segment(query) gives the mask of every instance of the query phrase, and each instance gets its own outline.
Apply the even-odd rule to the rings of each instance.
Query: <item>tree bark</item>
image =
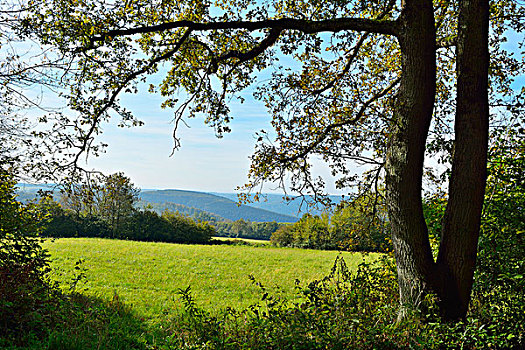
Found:
[[[390,134],[386,163],[386,196],[389,215],[391,223],[392,237],[397,267],[401,307],[399,317],[403,318],[410,308],[419,308],[425,290],[432,287],[428,283],[433,278],[434,264],[428,237],[428,232],[423,213],[421,194],[424,156],[427,136],[434,108],[436,85],[436,38],[432,0],[407,0],[399,18],[400,30],[398,37],[402,55],[402,73],[399,92],[397,97],[393,124]]]
[[[441,242],[437,262],[437,268],[440,279],[437,291],[441,301],[440,309],[445,319],[459,319],[465,317],[468,309],[475,267],[481,215],[485,191],[488,142],[489,109],[488,104],[488,78],[489,56],[488,47],[489,5],[488,0],[464,0],[459,2],[459,16],[457,50],[457,101],[455,123],[455,143],[451,177],[449,185],[449,199],[444,218]]]

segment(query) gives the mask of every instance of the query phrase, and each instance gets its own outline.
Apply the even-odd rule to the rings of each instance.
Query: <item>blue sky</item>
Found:
[[[104,126],[104,132],[100,140],[109,144],[106,154],[89,162],[91,166],[108,173],[119,171],[125,172],[137,186],[144,188],[170,188],[224,192],[232,192],[236,186],[244,184],[247,180],[246,175],[249,168],[249,158],[254,146],[253,134],[256,130],[269,127],[269,119],[263,107],[250,100],[243,105],[232,105],[233,115],[237,117],[232,124],[232,132],[221,139],[216,138],[213,129],[205,125],[201,118],[185,120],[190,127],[180,124],[178,134],[181,138],[182,147],[170,157],[173,145],[172,132],[174,127],[171,121],[174,113],[170,110],[164,110],[159,107],[162,101],[160,96],[140,91],[137,95],[127,95],[122,98],[122,103],[130,109],[146,125],[130,128],[116,128],[116,120]]]
[[[181,139],[182,147],[170,157],[173,144],[172,134],[173,128],[172,120],[173,114],[172,110],[159,108],[162,100],[160,96],[148,93],[143,89],[136,95],[124,95],[121,100],[122,104],[131,110],[138,119],[146,124],[140,127],[118,128],[116,119],[103,127],[103,133],[99,139],[109,145],[106,153],[97,158],[90,158],[89,166],[107,173],[123,171],[138,187],[164,189],[170,188],[214,192],[233,192],[235,188],[247,182],[247,175],[250,164],[249,157],[255,146],[254,133],[261,129],[271,130],[270,117],[262,103],[253,99],[250,89],[242,95],[247,99],[243,105],[237,102],[230,105],[234,119],[231,123],[232,132],[220,139],[216,137],[213,129],[205,125],[202,118],[186,119],[189,128],[180,123],[178,135]],[[329,170],[317,161],[316,172],[324,177],[330,177]],[[269,183],[263,190],[268,193],[281,192]],[[329,183],[328,192],[334,194],[341,193]]]

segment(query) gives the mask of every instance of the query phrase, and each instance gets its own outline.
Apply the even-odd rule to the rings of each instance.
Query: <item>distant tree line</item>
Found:
[[[186,205],[169,202],[164,202],[160,203],[152,202],[146,201],[148,200],[139,199],[135,206],[140,209],[147,208],[156,212],[160,214],[166,210],[179,213],[185,216],[191,217],[194,220],[198,222],[208,222],[212,224],[223,221],[228,220],[218,215],[211,213],[192,207]]]
[[[43,201],[41,205],[45,206],[50,219],[41,235],[49,237],[93,237],[126,239],[142,241],[154,241],[176,243],[208,243],[216,233],[214,227],[206,222],[197,223],[190,218],[177,212],[166,210],[159,214],[149,207],[142,209],[136,209],[134,205],[138,199],[139,190],[132,184],[129,178],[120,173],[116,173],[87,185],[72,185],[63,192],[59,203],[49,199]]]
[[[236,238],[245,238],[254,239],[269,240],[273,233],[282,227],[286,226],[287,224],[278,223],[274,221],[272,222],[255,222],[247,221],[240,219],[233,222],[218,222],[214,223],[215,228],[218,236]]]
[[[199,223],[209,223],[215,228],[217,236],[222,237],[255,239],[266,240],[270,240],[271,235],[278,229],[287,224],[274,222],[253,222],[249,220],[240,219],[232,221],[211,213],[191,207],[170,202],[156,203],[145,202],[144,200],[139,200],[137,207],[147,208],[158,213],[162,213],[167,210],[189,217]]]
[[[351,201],[341,202],[332,213],[326,212],[319,215],[304,214],[302,218],[296,223],[282,226],[271,235],[271,242],[275,245],[283,247],[293,247],[313,249],[385,252],[390,246],[387,216],[381,203],[371,203],[365,199],[356,199]]]

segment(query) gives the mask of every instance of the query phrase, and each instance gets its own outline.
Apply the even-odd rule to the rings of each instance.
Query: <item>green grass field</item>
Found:
[[[251,283],[247,275],[252,274],[259,282],[273,290],[278,285],[286,296],[293,295],[295,279],[305,283],[327,275],[339,252],[283,248],[217,245],[185,245],[126,241],[102,239],[71,238],[48,241],[44,245],[49,251],[53,261],[52,266],[57,269],[53,278],[66,282],[72,279],[76,260],[85,259],[82,265],[86,270],[87,282],[79,287],[84,294],[110,299],[116,294],[139,314],[148,318],[156,318],[179,309],[181,305],[176,293],[179,288],[191,287],[197,304],[209,310],[218,310],[227,306],[244,307],[260,300],[261,294],[259,288]],[[363,259],[363,255],[355,253],[343,253],[349,268],[357,266]],[[370,254],[367,259],[375,257]]]

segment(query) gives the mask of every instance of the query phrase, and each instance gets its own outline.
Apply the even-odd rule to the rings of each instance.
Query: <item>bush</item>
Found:
[[[112,231],[108,223],[102,220],[98,217],[94,215],[90,215],[82,216],[69,210],[65,210],[57,203],[51,201],[46,205],[48,208],[50,219],[42,233],[43,236],[48,237],[109,237],[112,235]]]
[[[362,263],[354,273],[349,271],[340,256],[327,277],[304,286],[297,282],[297,291],[300,301],[292,302],[281,297],[279,293],[270,291],[251,277],[252,281],[261,288],[261,302],[242,310],[227,309],[217,315],[213,315],[198,307],[192,296],[190,288],[178,291],[185,306],[184,313],[172,320],[170,341],[169,345],[178,348],[205,349],[425,349],[469,349],[494,348],[498,349],[519,348],[524,347],[523,330],[522,316],[515,313],[520,310],[506,304],[506,295],[494,295],[493,301],[476,297],[472,300],[474,306],[465,321],[453,323],[440,323],[436,297],[429,295],[426,303],[429,307],[425,314],[415,313],[401,323],[396,323],[398,307],[398,291],[395,270],[392,259],[385,257],[374,263]],[[496,313],[493,308],[503,308]],[[493,316],[487,318],[487,312]]]
[[[39,322],[53,289],[47,278],[49,267],[48,253],[40,246],[41,241],[39,235],[46,218],[44,213],[33,203],[24,205],[16,200],[15,189],[16,182],[12,174],[5,170],[0,170],[0,309],[0,337],[14,336],[29,329],[35,329],[34,324]]]
[[[273,233],[270,240],[275,245],[283,247],[294,247],[314,249],[333,250],[365,251],[370,252],[386,252],[391,246],[387,228],[386,215],[377,207],[375,212],[365,203],[357,199],[351,202],[341,202],[331,216],[326,211],[320,215],[305,214],[298,222],[281,227]]]
[[[170,242],[185,243],[208,243],[216,230],[212,226],[207,223],[196,223],[190,218],[180,214],[169,211],[164,211],[162,214],[162,219],[166,221],[169,225]]]

